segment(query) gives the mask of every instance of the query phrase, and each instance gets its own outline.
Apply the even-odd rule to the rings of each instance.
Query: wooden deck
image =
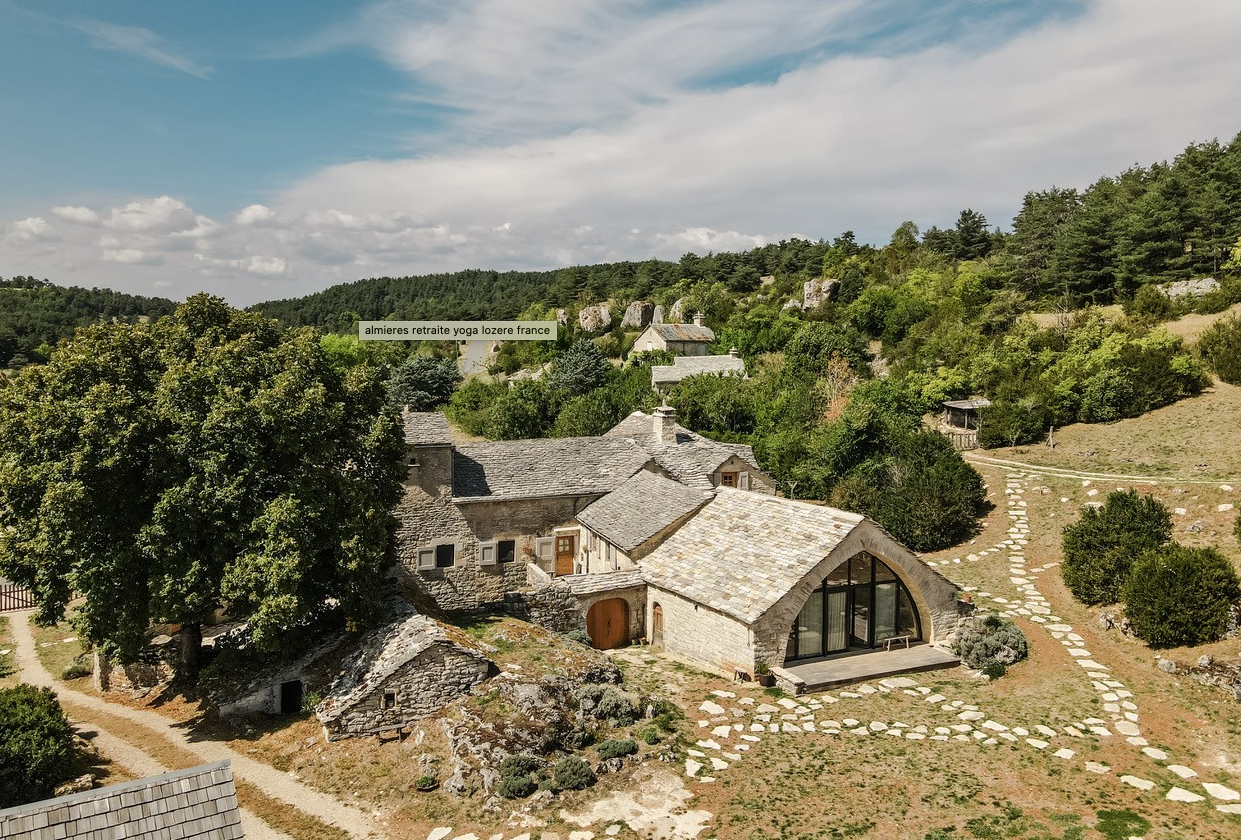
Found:
[[[777,669],[778,676],[789,675],[796,694],[898,674],[956,667],[959,663],[958,657],[924,643],[907,648],[896,648],[890,651],[880,649],[851,652]]]

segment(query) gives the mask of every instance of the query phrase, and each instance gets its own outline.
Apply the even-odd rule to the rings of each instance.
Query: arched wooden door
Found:
[[[596,649],[613,649],[626,645],[629,640],[629,608],[624,599],[613,598],[600,601],[591,606],[587,614],[587,630]]]
[[[661,604],[655,603],[652,608],[652,624],[651,645],[662,645],[664,632],[663,620],[663,612]]]

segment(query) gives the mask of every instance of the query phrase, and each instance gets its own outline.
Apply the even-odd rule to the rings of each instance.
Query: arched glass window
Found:
[[[911,593],[891,568],[880,559],[864,552],[849,559],[827,574],[821,585],[811,593],[791,629],[786,659],[790,660],[820,657],[855,649],[875,648],[892,637],[909,636],[912,642],[922,638],[920,620]]]

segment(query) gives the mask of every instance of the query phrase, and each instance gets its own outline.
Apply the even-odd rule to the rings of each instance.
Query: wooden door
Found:
[[[629,642],[629,612],[627,603],[623,599],[613,598],[599,601],[589,609],[587,616],[587,630],[596,649],[611,649],[621,647]]]
[[[651,645],[663,645],[663,613],[662,606],[656,602],[652,609],[652,628]]]
[[[574,563],[576,551],[576,540],[573,535],[555,536],[555,575],[570,575],[574,573]]]

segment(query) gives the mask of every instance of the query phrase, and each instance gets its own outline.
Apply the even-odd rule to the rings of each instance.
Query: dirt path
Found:
[[[1051,467],[1034,463],[993,458],[968,451],[961,453],[966,460],[1003,469],[1010,471],[1014,469],[1057,477],[1087,480],[1102,480],[1158,484],[1199,484],[1208,485],[1231,484],[1241,484],[1241,478],[1187,478],[1172,476],[1142,476],[1073,470],[1067,468]]]
[[[22,680],[31,684],[49,687],[76,705],[125,719],[141,727],[155,738],[161,738],[195,755],[204,763],[228,760],[237,779],[253,784],[265,794],[358,838],[382,837],[368,814],[335,798],[314,790],[273,768],[242,755],[219,743],[196,740],[160,715],[108,702],[55,681],[37,657],[35,643],[29,624],[31,612],[11,613],[10,627],[14,642],[15,663]],[[98,731],[103,740],[95,739],[102,751],[139,776],[168,771],[137,746],[114,736],[88,720],[81,722]],[[243,810],[246,836],[255,840],[288,840],[286,835],[274,831],[257,817]]]

